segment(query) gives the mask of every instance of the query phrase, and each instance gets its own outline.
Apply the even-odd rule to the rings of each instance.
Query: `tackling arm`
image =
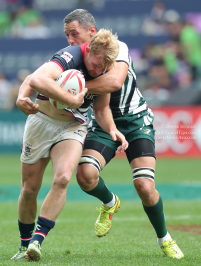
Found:
[[[128,73],[128,66],[126,62],[116,62],[112,68],[105,74],[101,76],[90,81],[88,81],[86,82],[86,86],[88,89],[89,93],[103,95],[101,94],[110,93],[119,90],[122,86],[125,80]]]

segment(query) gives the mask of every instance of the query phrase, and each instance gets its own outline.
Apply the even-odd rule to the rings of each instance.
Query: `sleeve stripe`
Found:
[[[59,62],[52,60],[49,62],[53,62],[60,66],[63,71],[64,71],[64,68]]]
[[[116,60],[116,62],[125,62],[128,66],[129,64],[127,61],[123,60]]]

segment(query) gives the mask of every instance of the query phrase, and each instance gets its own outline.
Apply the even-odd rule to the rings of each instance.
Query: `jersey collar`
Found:
[[[82,61],[84,61],[84,58],[86,54],[86,48],[89,44],[91,42],[87,42],[83,43],[81,46],[80,44],[80,48],[82,53]]]

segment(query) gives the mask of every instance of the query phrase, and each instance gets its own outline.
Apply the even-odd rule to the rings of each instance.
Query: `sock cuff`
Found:
[[[41,226],[44,226],[50,229],[54,228],[55,224],[55,221],[53,221],[41,216],[38,216],[38,219],[37,224]]]
[[[28,232],[33,231],[35,226],[35,223],[27,224],[20,222],[18,218],[18,226],[20,233],[23,229],[23,231]]]

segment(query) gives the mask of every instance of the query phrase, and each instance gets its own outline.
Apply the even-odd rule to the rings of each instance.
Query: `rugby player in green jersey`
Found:
[[[179,259],[185,256],[167,231],[162,200],[158,192],[155,187],[154,177],[156,164],[155,153],[153,120],[154,116],[151,110],[149,109],[145,100],[137,87],[135,70],[126,44],[119,41],[119,53],[114,66],[106,74],[86,83],[89,93],[94,93],[101,94],[107,92],[111,92],[110,106],[115,123],[119,131],[123,133],[129,143],[126,153],[132,172],[133,183],[138,194],[142,201],[143,208],[155,230],[158,239],[158,243],[165,255],[171,257]],[[118,147],[118,143],[113,141],[111,137],[99,127],[94,118],[85,141],[83,153],[78,167],[77,176],[78,183],[84,192],[97,198],[103,203],[100,209],[100,213],[95,224],[95,232],[98,237],[105,236],[109,231],[112,225],[112,216],[117,212],[120,205],[120,201],[117,195],[113,194],[108,188],[99,174],[106,164],[113,158]],[[78,45],[91,39],[97,31],[95,19],[87,10],[77,9],[66,16],[64,20],[64,32],[70,45]]]

